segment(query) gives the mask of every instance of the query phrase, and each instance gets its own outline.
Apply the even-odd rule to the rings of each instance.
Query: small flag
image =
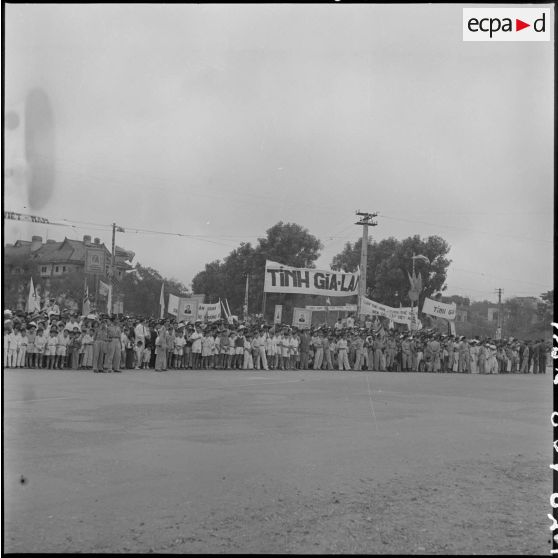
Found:
[[[108,296],[109,294],[110,289],[109,285],[103,282],[104,281],[99,281],[99,294],[102,296]]]
[[[31,278],[30,282],[30,286],[27,303],[26,308],[26,312],[31,313],[40,310],[40,304],[38,303],[36,294],[32,278]]]
[[[82,308],[82,315],[87,316],[90,312],[90,306],[89,293],[87,281],[86,279]]]
[[[164,317],[165,310],[164,293],[164,282],[163,282],[161,287],[160,300],[160,319],[163,319]]]
[[[110,317],[113,313],[112,296],[113,287],[111,282],[109,285],[109,287],[107,301],[107,313]]]
[[[226,307],[224,302],[221,300],[220,299],[220,303],[222,307],[225,314],[225,318],[226,317],[228,321],[229,319],[229,315]]]

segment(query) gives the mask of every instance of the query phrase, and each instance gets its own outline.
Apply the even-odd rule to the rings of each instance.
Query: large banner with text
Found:
[[[197,320],[206,321],[210,321],[219,320],[221,317],[221,305],[220,300],[218,303],[212,304],[198,304]]]
[[[381,316],[387,318],[395,323],[410,325],[412,323],[416,323],[418,316],[418,308],[405,307],[397,308],[390,307],[363,297],[362,296],[361,305],[361,311],[363,315],[376,316]]]
[[[455,320],[456,314],[456,304],[454,303],[449,304],[438,302],[428,298],[425,298],[424,303],[422,308],[422,312],[426,314],[439,317],[444,318],[448,320]]]
[[[330,296],[350,296],[358,294],[360,272],[354,273],[349,273],[312,269],[291,267],[267,260],[265,270],[264,292],[277,293],[308,294]]]

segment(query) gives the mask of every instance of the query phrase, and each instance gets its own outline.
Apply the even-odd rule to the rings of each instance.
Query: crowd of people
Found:
[[[333,327],[323,324],[301,329],[283,324],[267,324],[261,320],[229,323],[225,319],[210,323],[178,323],[173,319],[149,320],[142,317],[95,315],[79,316],[74,313],[41,312],[34,315],[4,310],[3,368],[84,369],[98,373],[120,372],[124,369],[164,371],[169,370],[245,369],[254,370],[338,370],[491,374],[504,373],[545,374],[550,347],[544,340],[495,339],[449,335],[432,330],[408,331],[386,330],[368,317],[362,324],[351,316],[337,321]]]

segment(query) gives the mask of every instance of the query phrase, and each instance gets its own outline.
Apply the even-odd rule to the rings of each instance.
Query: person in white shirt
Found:
[[[338,363],[338,367],[340,371],[344,370],[351,370],[348,359],[348,344],[344,334],[343,333],[337,343]]]
[[[275,370],[278,368],[278,341],[279,337],[276,331],[272,333],[274,334],[269,335],[268,338],[266,350],[267,352],[268,362],[270,369]]]
[[[76,329],[77,327],[78,331],[81,331],[81,327],[79,322],[77,320],[75,314],[71,314],[70,318],[67,323],[66,326],[69,331],[73,333],[75,327]]]
[[[9,337],[12,332],[12,323],[10,319],[5,319],[4,322],[3,346],[3,367],[8,369],[8,351]]]
[[[134,327],[135,338],[136,342],[140,339],[142,342],[142,346],[145,347],[145,342],[146,338],[149,339],[150,335],[150,330],[145,324],[145,319],[141,318],[139,323]]]
[[[43,368],[43,357],[45,350],[47,339],[42,328],[38,328],[34,343],[35,347],[37,361],[35,365],[39,368]]]
[[[70,342],[69,332],[65,328],[62,333],[59,334],[57,338],[56,351],[56,357],[54,367],[56,369],[61,369],[65,368],[66,363],[67,347]]]
[[[244,354],[243,369],[254,369],[252,354],[252,342],[250,334],[246,334],[244,344]]]
[[[59,316],[60,314],[60,309],[58,305],[55,300],[56,299],[51,299],[50,301],[50,305],[44,310],[46,310],[49,317],[49,319],[52,315]]]
[[[268,336],[266,331],[261,331],[256,338],[256,344],[257,352],[256,357],[255,368],[259,370],[260,369],[269,370],[265,349],[266,351],[267,339]]]
[[[174,350],[173,361],[173,365],[175,369],[184,369],[184,348],[186,341],[183,329],[179,329],[176,338],[175,336]]]
[[[27,349],[28,343],[28,339],[26,330],[22,326],[22,330],[19,337],[18,341],[17,368],[25,368],[25,360]]]
[[[7,359],[6,368],[15,368],[17,365],[17,356],[18,340],[16,335],[15,328],[10,330],[7,336],[7,339],[4,340],[7,351]]]
[[[47,361],[46,366],[48,369],[52,369],[56,358],[57,340],[57,331],[54,327],[49,330],[49,335],[46,346],[45,354],[47,357]]]
[[[288,339],[289,347],[289,352],[290,368],[295,369],[299,368],[300,361],[299,348],[300,342],[298,334],[290,334]]]
[[[199,326],[196,326],[195,331],[191,334],[190,339],[192,342],[192,369],[199,369],[201,364],[202,342],[201,343],[202,335]]]

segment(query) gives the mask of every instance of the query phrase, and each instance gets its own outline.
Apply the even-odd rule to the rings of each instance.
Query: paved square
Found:
[[[488,553],[539,554],[548,552],[552,445],[552,380],[549,372],[544,376],[490,376],[407,373],[215,371],[126,371],[121,374],[96,374],[80,371],[5,370],[4,375],[4,440],[5,552],[332,553]]]

